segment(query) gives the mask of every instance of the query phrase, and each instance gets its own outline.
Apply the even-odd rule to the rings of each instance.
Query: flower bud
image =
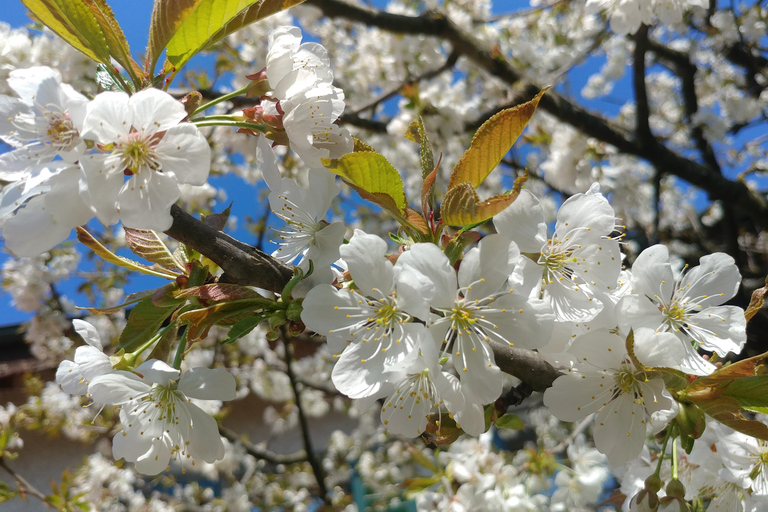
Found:
[[[629,508],[631,512],[657,512],[660,502],[657,493],[662,488],[662,483],[658,475],[653,474],[645,480],[644,489],[635,495],[630,502]]]
[[[667,496],[661,499],[658,508],[658,512],[690,512],[691,510],[689,505],[684,498],[685,494],[685,487],[678,479],[674,479],[667,484],[666,490]]]

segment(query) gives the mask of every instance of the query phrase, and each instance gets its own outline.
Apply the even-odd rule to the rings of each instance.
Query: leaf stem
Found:
[[[199,127],[214,126],[228,126],[252,129],[266,134],[267,129],[265,125],[239,121],[211,120],[204,118],[198,118],[190,121]]]
[[[190,116],[191,117],[199,113],[204,111],[213,106],[221,102],[226,101],[237,96],[241,94],[245,94],[251,86],[250,84],[242,88],[216,98],[205,104],[197,108]]]
[[[177,348],[173,363],[173,368],[180,369],[180,367],[186,347],[187,341],[187,335],[188,329],[185,329],[179,342],[179,346]]]
[[[656,476],[660,476],[661,467],[668,442],[671,436],[672,428],[669,428],[665,436],[662,448],[660,452],[659,458],[656,469],[654,473]]]

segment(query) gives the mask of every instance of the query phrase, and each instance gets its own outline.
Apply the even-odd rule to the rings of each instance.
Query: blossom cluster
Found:
[[[489,407],[511,384],[497,363],[500,347],[534,350],[563,373],[543,395],[543,403],[562,422],[594,419],[594,442],[601,456],[575,442],[567,451],[577,474],[558,472],[552,510],[593,505],[607,477],[606,462],[616,469],[631,464],[624,481],[628,507],[653,468],[632,469],[646,458],[648,438],[668,426],[679,407],[656,368],[671,368],[693,376],[707,376],[717,368],[700,350],[722,357],[740,353],[746,341],[746,320],[740,307],[722,305],[736,294],[741,278],[733,258],[721,252],[702,257],[698,267],[679,269],[667,246],[655,245],[641,252],[629,269],[622,253],[617,213],[602,193],[634,187],[622,171],[635,163],[613,154],[600,183],[591,184],[594,171],[582,155],[600,148],[576,131],[555,130],[553,149],[543,167],[548,182],[572,194],[549,223],[552,203],[534,193],[542,184],[523,189],[515,202],[493,219],[492,228],[457,259],[450,259],[443,244],[407,241],[394,250],[381,236],[324,219],[340,188],[335,177],[323,168],[322,158],[337,158],[353,150],[351,133],[336,124],[344,108],[345,94],[334,82],[326,49],[317,43],[303,43],[296,27],[278,27],[269,34],[264,70],[249,77],[261,103],[234,116],[256,137],[255,160],[268,188],[270,209],[286,225],[277,231],[275,258],[311,274],[293,289],[293,298],[303,298],[302,320],[310,330],[326,337],[334,363],[329,380],[361,410],[375,403],[382,423],[391,433],[413,438],[453,420],[467,434],[478,436],[486,432]],[[96,217],[103,223],[158,230],[170,228],[170,207],[180,198],[180,185],[204,185],[212,161],[210,146],[182,104],[166,93],[152,88],[132,94],[107,90],[89,100],[61,81],[58,71],[40,67],[10,72],[8,84],[15,96],[0,97],[0,138],[15,149],[0,156],[0,180],[7,183],[0,196],[0,220],[7,247],[19,255],[36,255],[66,239],[71,229]],[[76,319],[74,327],[87,343],[59,366],[56,379],[66,393],[89,396],[97,404],[120,406],[120,428],[112,443],[113,456],[135,463],[136,471],[157,475],[173,460],[221,461],[228,446],[220,439],[215,420],[191,399],[218,401],[237,397],[235,378],[223,369],[182,369],[151,358],[138,365],[105,355],[96,327]],[[766,496],[763,443],[713,423],[687,459],[686,500],[702,495],[725,510],[749,510]],[[544,510],[546,501],[533,482],[468,440],[455,444],[455,453],[482,452],[468,461],[447,454],[443,461],[460,483],[454,497],[425,491],[419,498],[421,507],[461,510],[513,507]],[[638,9],[638,3],[587,2],[587,11],[610,7],[614,32],[627,34],[656,16],[669,23],[680,23],[684,2],[650,2],[630,19],[623,9]],[[454,97],[467,92],[446,80],[426,87],[448,119],[437,131],[443,138],[464,128],[465,118],[483,101],[455,102]],[[278,357],[241,371],[256,394],[279,401],[291,401],[286,374],[275,369]],[[270,142],[290,146],[309,170],[304,184],[282,173]],[[303,399],[318,417],[330,409],[317,390],[304,390]],[[297,422],[294,409],[283,415],[271,408],[273,431]],[[388,129],[401,133],[409,112],[403,109]],[[624,210],[643,207],[624,199]],[[458,156],[457,147],[449,147],[446,154]],[[438,44],[423,50],[439,54]],[[255,350],[274,355],[267,346]]]
[[[179,199],[179,184],[201,185],[206,182],[209,170],[210,149],[205,138],[193,124],[182,122],[187,116],[184,106],[168,94],[156,89],[146,89],[131,96],[121,91],[104,91],[90,101],[67,84],[62,83],[58,71],[45,67],[12,70],[7,81],[17,97],[3,96],[0,108],[0,138],[14,149],[2,155],[1,179],[7,183],[0,198],[0,221],[7,247],[19,256],[33,256],[51,248],[66,239],[73,228],[86,223],[95,216],[107,226],[121,221],[127,227],[164,230],[171,226],[170,207]]]

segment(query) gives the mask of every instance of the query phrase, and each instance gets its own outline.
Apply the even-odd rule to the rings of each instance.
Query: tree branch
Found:
[[[543,359],[538,353],[493,342],[490,344],[493,351],[496,363],[502,371],[518,378],[534,391],[542,392],[551,387],[555,379],[561,375],[560,371],[556,369]]]
[[[325,481],[325,474],[321,464],[314,453],[310,434],[310,430],[306,416],[301,405],[298,383],[292,367],[293,358],[292,353],[292,347],[288,339],[284,338],[286,373],[289,378],[294,396],[297,409],[299,422],[307,458],[319,487],[322,498],[326,504],[330,505],[330,498]]]
[[[14,470],[8,466],[4,458],[0,456],[0,466],[16,481],[20,495],[30,494],[30,495],[34,496],[44,502],[46,502],[46,495],[44,494],[32,485],[24,478]]]
[[[211,259],[225,271],[220,281],[249,286],[255,286],[277,293],[281,292],[293,275],[293,270],[281,262],[254,247],[239,241],[224,233],[196,219],[175,205],[170,209],[174,224],[164,233]]]
[[[306,452],[302,450],[292,454],[278,454],[259,447],[251,443],[243,436],[224,426],[220,426],[218,432],[233,444],[241,444],[245,449],[247,453],[253,457],[274,465],[285,464],[284,465],[308,461]]]
[[[658,168],[676,176],[708,192],[711,199],[719,199],[732,204],[760,226],[768,230],[768,203],[764,198],[752,193],[744,183],[729,180],[700,163],[686,158],[657,141],[645,148],[624,130],[613,123],[580,107],[551,89],[540,101],[540,107],[586,134],[616,147],[619,151],[643,158]],[[342,0],[308,0],[307,4],[317,6],[326,16],[342,18],[362,23],[395,33],[431,36],[442,38],[451,42],[455,51],[465,56],[492,75],[511,85],[515,85],[526,98],[532,98],[542,87],[529,81],[507,61],[481,45],[473,36],[464,32],[449,19],[439,13],[429,12],[419,16],[398,15],[380,11],[367,7],[354,5]]]

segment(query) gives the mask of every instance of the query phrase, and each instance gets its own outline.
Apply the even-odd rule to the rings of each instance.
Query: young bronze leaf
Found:
[[[405,134],[405,138],[414,142],[420,145],[420,153],[422,172],[422,178],[425,179],[435,168],[433,152],[423,124],[423,119],[420,117],[410,124]]]
[[[75,27],[70,19],[59,6],[57,0],[22,0],[22,2],[29,10],[32,17],[49,28],[72,46],[93,60],[103,62],[104,55],[103,51],[107,45],[104,41],[104,46],[100,49],[93,48],[88,40],[83,38],[79,29]]]
[[[544,88],[531,101],[515,107],[501,111],[485,122],[477,131],[469,147],[459,160],[451,175],[448,188],[451,189],[461,183],[468,182],[475,188],[481,184],[509,150],[522,132],[534,113],[543,94],[549,88]]]
[[[187,333],[189,341],[195,341],[204,338],[212,326],[216,324],[220,324],[231,325],[245,318],[256,315],[262,311],[263,303],[263,299],[245,299],[236,301],[219,303],[209,307],[187,311],[179,315],[178,319],[181,324],[188,323]]]
[[[508,206],[513,203],[520,192],[515,192],[494,196],[484,201],[480,199],[471,183],[462,183],[448,190],[440,207],[441,217],[445,225],[456,226],[469,226],[485,221],[504,210]]]
[[[77,237],[80,242],[88,247],[92,250],[100,257],[106,261],[125,268],[147,274],[171,280],[175,280],[178,274],[165,271],[159,271],[124,257],[116,255],[110,251],[91,235],[88,231],[81,227],[77,227]]]
[[[156,290],[152,289],[138,292],[129,295],[123,303],[113,307],[106,308],[84,307],[76,306],[76,309],[88,311],[93,313],[104,314],[112,314],[120,311],[127,306],[134,304],[146,297],[154,294]]]
[[[430,231],[426,220],[419,213],[412,209],[406,207],[405,214],[405,219],[411,224],[415,227],[421,232],[426,234],[430,233]]]
[[[768,375],[758,375],[754,376],[736,379],[726,386],[721,396],[728,396],[737,400],[742,407],[768,407]]]
[[[111,9],[105,0],[85,0],[101,29],[109,49],[110,54],[128,73],[132,79],[137,80],[142,73],[142,68],[131,58],[130,48],[122,30],[115,18]]]
[[[154,74],[154,69],[161,54],[170,40],[189,15],[195,10],[202,0],[155,0],[151,18],[148,48],[147,48],[150,65],[149,72]]]
[[[737,400],[731,397],[722,396],[717,398],[694,402],[697,406],[712,418],[744,434],[763,440],[768,440],[768,426],[761,422],[747,419],[743,415],[740,405]]]
[[[300,3],[305,0],[201,0],[191,12],[187,13],[180,25],[167,43],[166,50],[167,58],[178,71],[191,57],[230,34],[256,21]],[[158,52],[163,50],[155,48]]]
[[[764,374],[766,369],[765,364],[768,359],[768,353],[764,353],[747,359],[742,360],[719,369],[707,376],[700,377],[691,382],[684,390],[685,394],[695,393],[708,388],[715,388],[724,386],[739,378],[750,377],[757,375]]]
[[[406,201],[402,181],[399,173],[381,154],[370,152],[359,152],[357,153],[350,153],[338,159],[323,159],[322,161],[328,170],[341,177],[351,185],[364,198],[381,206],[392,213],[397,212],[401,217],[406,205]],[[365,196],[362,191],[366,192]]]
[[[768,291],[768,278],[766,278],[766,285],[763,287],[755,290],[752,294],[750,302],[745,312],[745,316],[748,323],[760,309],[764,306],[765,300],[765,296]]]
[[[175,258],[168,248],[160,239],[154,231],[124,227],[126,243],[132,252],[137,255],[142,257],[148,261],[155,263],[164,269],[172,272],[177,271],[184,272],[184,265]]]
[[[264,298],[255,291],[247,287],[235,284],[223,283],[214,283],[181,290],[174,294],[176,298],[180,298],[192,296],[214,302],[238,300],[243,299],[262,299],[271,303],[268,299]]]

